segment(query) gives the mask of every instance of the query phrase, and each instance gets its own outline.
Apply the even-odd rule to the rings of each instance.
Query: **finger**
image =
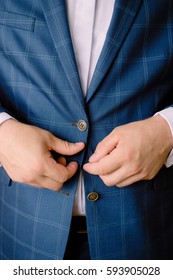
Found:
[[[119,139],[116,139],[115,131],[114,131],[111,133],[98,144],[93,155],[89,158],[89,162],[94,162],[98,161],[105,156],[111,152],[117,146],[118,140]]]
[[[44,188],[55,191],[59,191],[62,188],[63,184],[63,183],[58,182],[52,179],[45,176],[41,176],[43,177],[40,177],[35,183],[29,184],[35,186],[39,188]]]
[[[142,179],[142,175],[139,173],[134,174],[131,170],[130,172],[130,167],[129,169],[127,168],[122,167],[120,168],[114,172],[110,173],[112,174],[105,175],[101,175],[100,177],[104,183],[108,186],[112,186],[123,187],[127,186]]]
[[[82,142],[75,143],[71,143],[66,141],[64,141],[52,135],[51,140],[52,140],[50,144],[50,149],[55,151],[63,155],[72,155],[76,154],[82,150],[84,149],[85,144]]]
[[[73,175],[74,177],[75,172],[76,173],[78,169],[78,163],[76,162],[70,162],[66,167],[68,171],[68,179],[70,179]]]
[[[33,179],[33,181],[31,181],[30,180],[29,185],[41,188],[46,188],[52,190],[58,191],[62,188],[63,184],[75,174],[78,168],[78,164],[75,162],[71,162],[66,166],[64,166],[60,164],[55,162],[54,168],[52,164],[52,170],[51,168],[52,174],[49,169],[49,173],[46,174],[48,175],[43,175]],[[56,168],[55,170],[55,166],[56,164]]]
[[[56,161],[58,162],[56,163],[62,164],[60,165],[66,166],[66,161],[65,157],[59,157]]]
[[[120,168],[122,164],[121,159],[121,157],[119,153],[115,150],[113,152],[105,156],[97,162],[88,163],[83,166],[84,170],[91,174],[98,175],[106,175],[111,173],[115,171]]]
[[[39,188],[44,188],[52,190],[56,190],[56,191],[60,190],[63,184],[56,181],[52,179],[42,175],[40,176],[38,176],[34,178],[33,179],[28,181],[29,180],[21,180],[20,183],[24,184],[28,184],[26,185],[31,186]]]
[[[64,183],[65,182],[73,176],[76,172],[78,168],[78,166],[77,162],[71,162],[66,166],[63,165],[55,161],[54,159],[50,158],[48,162],[47,163],[47,168],[44,175],[46,175],[46,177],[48,177],[60,183]],[[62,161],[62,158],[61,159]]]
[[[112,177],[106,178],[106,176],[100,176],[100,177],[105,184],[105,185],[110,186],[116,186],[120,188],[125,187],[127,187],[132,184],[138,181],[139,181],[141,180],[137,177],[139,176],[137,176],[133,175],[135,176],[130,176],[130,177],[123,180],[123,178],[121,182],[121,180],[115,180],[115,177],[111,178]]]

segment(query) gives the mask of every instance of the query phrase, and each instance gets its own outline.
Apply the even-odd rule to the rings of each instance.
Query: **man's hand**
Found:
[[[106,185],[111,186],[115,185],[119,187],[124,187],[140,180],[148,180],[153,178],[158,172],[165,162],[173,146],[173,142],[170,129],[166,121],[159,115],[158,115],[142,121],[135,122],[115,128],[110,134],[97,145],[95,152],[90,158],[88,163],[84,165],[84,170],[91,174],[98,175]]]
[[[38,187],[47,188],[53,190],[60,190],[64,183],[74,175],[78,168],[78,164],[75,162],[66,163],[65,157],[61,157],[56,161],[52,156],[51,151],[54,151],[62,155],[73,155],[81,151],[84,147],[84,143],[75,143],[75,144],[64,141],[54,136],[54,135],[47,131],[34,126],[24,124],[11,119],[9,119],[0,126],[0,162],[13,181],[19,182]]]

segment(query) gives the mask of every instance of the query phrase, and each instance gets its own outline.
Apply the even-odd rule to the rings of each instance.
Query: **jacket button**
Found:
[[[77,124],[78,129],[81,131],[85,131],[87,129],[87,125],[86,121],[82,120],[79,120]]]
[[[98,200],[99,196],[99,194],[95,192],[92,192],[88,194],[87,199],[92,202],[94,202]]]

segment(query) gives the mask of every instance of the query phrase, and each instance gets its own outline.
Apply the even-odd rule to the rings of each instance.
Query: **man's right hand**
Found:
[[[0,162],[12,180],[18,182],[38,187],[51,189],[56,191],[60,190],[64,183],[74,175],[78,168],[78,164],[75,162],[70,162],[68,165],[64,156],[61,156],[57,161],[53,157],[50,151],[54,151],[62,155],[73,155],[84,149],[84,143],[69,143],[58,138],[49,132],[38,127],[24,124],[12,119],[9,119],[0,125]]]

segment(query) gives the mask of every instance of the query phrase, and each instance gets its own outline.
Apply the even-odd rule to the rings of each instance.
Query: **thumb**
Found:
[[[73,143],[66,141],[60,139],[54,136],[52,139],[51,148],[53,150],[59,153],[59,154],[66,155],[72,155],[76,154],[82,150],[84,149],[85,144],[82,142]]]
[[[91,163],[96,162],[103,158],[103,157],[107,155],[113,150],[116,148],[118,140],[117,140],[115,136],[115,132],[114,131],[112,132],[100,142],[99,143],[96,148],[94,153],[93,154],[89,159],[90,164]]]

